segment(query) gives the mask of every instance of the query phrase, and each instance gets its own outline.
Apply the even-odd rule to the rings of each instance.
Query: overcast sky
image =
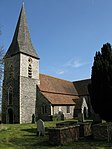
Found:
[[[48,74],[49,75],[60,78],[73,81],[78,80],[86,79],[91,77],[91,68],[93,63],[93,59],[96,51],[99,51],[103,45],[108,42],[112,44],[112,0],[24,0],[24,5],[29,28],[32,41],[33,45],[37,52],[40,58],[40,73]],[[0,0],[0,27],[2,34],[0,37],[0,45],[2,45],[6,51],[11,43],[22,4],[22,0]]]

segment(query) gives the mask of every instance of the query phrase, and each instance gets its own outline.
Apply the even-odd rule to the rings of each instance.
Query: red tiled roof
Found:
[[[60,79],[46,75],[42,74],[40,74],[39,78],[40,76],[40,87],[39,87],[41,91],[43,91],[55,93],[69,94],[72,95],[78,95],[78,94],[72,82]]]
[[[42,74],[40,74],[40,85],[39,87],[41,92],[50,103],[56,105],[68,105],[66,104],[70,105],[70,104],[74,105],[76,103],[72,100],[74,99],[78,99],[78,95],[77,97],[78,94],[72,82],[60,79],[46,75]]]
[[[42,92],[42,93],[49,102],[54,105],[75,105],[75,104],[74,100],[79,98],[77,97],[79,96],[73,96],[60,94],[56,94],[52,93]]]

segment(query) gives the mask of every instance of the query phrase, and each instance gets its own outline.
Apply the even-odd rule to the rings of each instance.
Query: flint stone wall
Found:
[[[99,124],[93,125],[92,130],[93,128],[93,138],[97,140],[101,140],[104,141],[102,140],[112,141],[112,123],[103,123]]]
[[[76,125],[78,123],[75,121],[68,121],[64,122],[56,123],[56,127],[67,127]]]
[[[79,126],[78,125],[76,126],[72,126],[59,128],[55,127],[54,128],[50,128],[48,129],[49,139],[49,143],[53,145],[62,145],[72,142],[77,141],[79,138]]]
[[[91,126],[92,123],[90,122],[86,122],[82,123],[82,122],[71,121],[67,121],[65,122],[57,123],[56,126],[59,127],[65,127],[78,125],[79,127],[79,136],[80,138],[90,136],[92,135],[92,131]]]
[[[79,130],[79,134],[80,138],[83,137],[91,136],[92,135],[92,131],[91,124],[90,122],[87,122],[83,123],[77,123],[80,125]]]

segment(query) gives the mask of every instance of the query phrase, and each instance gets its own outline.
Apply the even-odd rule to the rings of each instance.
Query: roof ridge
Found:
[[[40,89],[41,92],[49,93],[56,94],[66,95],[75,96],[79,96],[77,95],[68,93],[60,92],[53,92],[42,90]]]
[[[65,81],[70,83],[74,83],[71,81],[59,78],[49,75],[40,73],[39,75],[48,76],[46,77],[53,78],[58,80]]]
[[[86,78],[88,79],[83,79],[75,81],[73,81],[73,83],[77,82],[88,81],[86,80],[91,80],[91,78]]]

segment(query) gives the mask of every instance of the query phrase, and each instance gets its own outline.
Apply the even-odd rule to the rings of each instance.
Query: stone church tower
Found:
[[[39,58],[35,50],[32,45],[31,39],[30,38],[30,34],[28,28],[25,12],[24,8],[24,4],[22,6],[17,24],[15,32],[13,38],[12,42],[4,58],[4,73],[3,88],[2,109],[2,122],[5,123],[31,123],[32,119],[32,115],[35,114],[35,110],[36,94],[37,85],[39,84]]]

